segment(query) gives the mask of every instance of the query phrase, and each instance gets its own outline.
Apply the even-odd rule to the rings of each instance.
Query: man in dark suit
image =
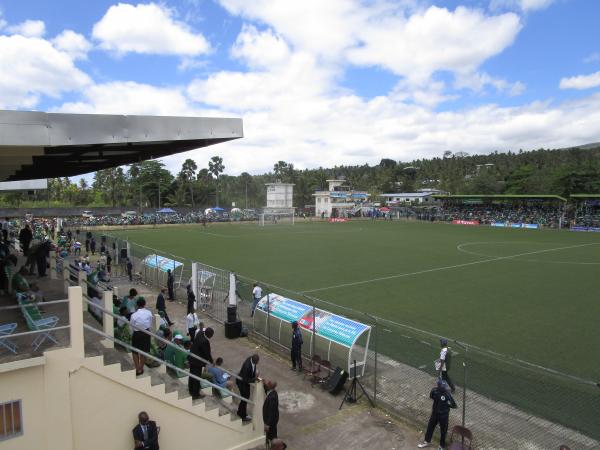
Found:
[[[256,367],[259,361],[259,354],[253,354],[252,356],[247,358],[244,362],[239,373],[241,379],[235,380],[239,389],[241,397],[248,398],[250,397],[250,383],[254,383],[258,379],[258,374]],[[247,414],[247,401],[240,401],[238,408],[237,415],[242,418],[243,421],[250,421],[251,419]]]
[[[156,306],[157,311],[163,311],[165,319],[168,322],[169,326],[173,325],[174,324],[170,319],[167,313],[166,308],[165,298],[164,293],[165,295],[165,290],[164,288],[160,290],[160,292],[157,297]]]
[[[276,381],[268,380],[265,383],[265,387],[267,391],[262,412],[263,414],[264,428],[267,444],[267,448],[269,448],[273,440],[277,438],[277,426],[279,418],[279,411],[278,394],[276,390],[277,385]]]
[[[167,279],[168,299],[170,301],[174,301],[175,299],[174,286],[174,277],[172,272],[170,268],[167,271]]]
[[[132,430],[134,441],[134,449],[139,450],[159,450],[158,437],[160,429],[154,421],[150,421],[147,413],[143,411],[138,414],[139,424]]]
[[[202,361],[190,355],[188,357],[190,368],[190,373],[198,377],[201,377],[203,368],[206,366],[205,360],[213,364],[213,359],[211,353],[211,348],[209,340],[214,334],[214,330],[211,328],[207,328],[204,332],[198,330],[190,350],[191,353],[203,359],[205,361]],[[205,396],[200,391],[200,381],[190,377],[188,379],[188,386],[189,392],[193,399],[197,399]]]

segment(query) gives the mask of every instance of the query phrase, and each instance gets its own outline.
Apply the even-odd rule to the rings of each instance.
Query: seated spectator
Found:
[[[131,330],[129,326],[129,317],[130,315],[126,307],[122,306],[119,311],[120,318],[117,321],[116,326],[114,330],[114,337],[119,340],[127,344],[131,345]]]
[[[43,302],[44,300],[44,296],[43,292],[36,283],[32,283],[31,288],[31,297],[32,295],[34,301],[37,302]]]
[[[129,290],[129,294],[123,298],[122,302],[122,306],[125,306],[130,314],[134,313],[136,310],[136,302],[138,294],[137,290],[133,288]]]
[[[21,294],[25,294],[29,293],[30,289],[29,283],[25,278],[26,275],[28,275],[28,271],[26,267],[22,266],[18,272],[13,275],[12,280],[12,288],[16,293]]]
[[[158,311],[159,319],[159,329],[162,329],[169,328],[169,325],[166,319],[165,318],[165,312],[163,311]]]
[[[158,436],[160,432],[160,427],[158,427],[154,421],[149,420],[149,415],[143,411],[139,413],[138,418],[139,424],[132,430],[134,441],[134,448],[141,450],[159,450]]]
[[[223,359],[222,357],[218,357],[215,361],[214,366],[208,367],[207,371],[211,375],[213,379],[213,383],[222,388],[225,388],[232,392],[234,387],[234,382],[230,379],[231,377],[229,373],[222,369]],[[219,393],[222,396],[223,393],[220,390]]]
[[[174,346],[168,345],[164,352],[164,360],[178,368],[183,369],[187,369],[187,353],[185,350],[183,342],[183,337],[180,333],[174,336],[173,341],[179,349]],[[174,375],[179,378],[187,376],[185,373],[168,368],[168,372]]]
[[[156,340],[157,351],[157,355],[160,359],[165,360],[165,351],[168,346],[164,341]],[[161,337],[166,340],[171,341],[172,339],[172,333],[169,328],[166,328],[157,330],[157,335]]]

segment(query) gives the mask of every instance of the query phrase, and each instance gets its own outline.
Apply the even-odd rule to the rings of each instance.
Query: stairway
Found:
[[[164,367],[150,368],[146,366],[144,375],[136,376],[130,353],[121,350],[104,348],[99,345],[87,346],[86,353],[82,366],[101,376],[148,396],[194,415],[201,419],[226,427],[232,431],[244,434],[253,433],[252,423],[243,423],[236,413],[237,406],[234,406],[231,396],[224,399],[218,398],[212,394],[212,387],[203,388],[202,393],[206,396],[201,399],[193,400],[189,394],[187,386],[188,377],[176,378],[165,372]]]

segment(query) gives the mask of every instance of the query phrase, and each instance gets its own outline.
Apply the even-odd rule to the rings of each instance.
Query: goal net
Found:
[[[281,225],[285,224],[290,225],[294,225],[294,216],[293,212],[264,212],[259,215],[258,225],[260,226]]]

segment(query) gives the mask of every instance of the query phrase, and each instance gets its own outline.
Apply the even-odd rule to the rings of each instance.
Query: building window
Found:
[[[22,435],[22,417],[21,400],[0,404],[0,441]]]

